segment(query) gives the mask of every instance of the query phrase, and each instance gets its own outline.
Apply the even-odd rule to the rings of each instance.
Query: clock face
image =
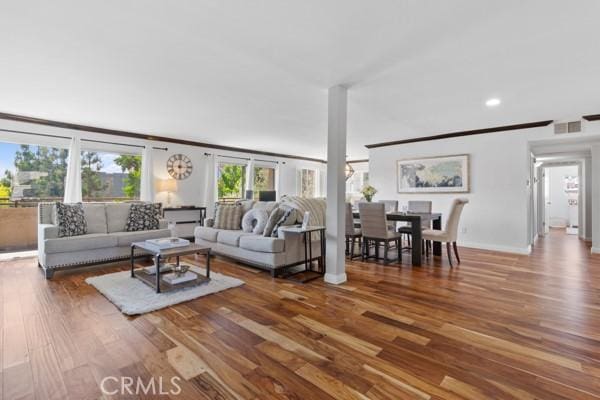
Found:
[[[191,160],[186,156],[182,154],[175,154],[170,157],[167,162],[167,170],[170,176],[175,179],[180,180],[188,178],[192,174],[193,166]]]

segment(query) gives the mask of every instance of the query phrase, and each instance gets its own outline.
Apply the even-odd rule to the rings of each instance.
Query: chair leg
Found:
[[[409,234],[407,234],[407,239],[408,245],[410,248],[411,244],[411,235]]]
[[[349,240],[351,240],[350,246],[350,259],[352,260],[354,256],[355,241],[355,237],[353,237]]]
[[[347,235],[345,238],[345,252],[346,256],[350,254],[349,247],[349,238]]]
[[[401,263],[402,257],[402,246],[401,239],[399,239],[396,241],[397,245],[397,259],[398,263]]]
[[[425,251],[426,257],[429,257],[429,242],[430,244],[429,240],[425,240]]]
[[[451,245],[450,242],[447,242],[446,244],[448,259],[449,263],[451,267],[453,266],[452,261],[451,249]]]
[[[366,247],[366,243],[367,241],[364,237],[361,244],[361,261],[365,262],[365,255],[367,250]]]
[[[379,258],[379,246],[380,242],[377,240],[373,241],[375,242],[375,259],[378,260]]]
[[[384,265],[387,264],[388,264],[388,258],[389,246],[389,242],[386,240],[384,243]]]
[[[456,255],[457,263],[461,263],[460,258],[458,253],[457,244],[456,242],[453,242],[453,246],[455,257]]]

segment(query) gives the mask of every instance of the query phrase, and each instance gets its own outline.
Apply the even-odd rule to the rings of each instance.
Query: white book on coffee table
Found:
[[[161,250],[188,246],[190,243],[190,241],[186,239],[170,237],[171,238],[150,239],[145,241],[145,244],[150,246],[156,249]]]
[[[172,285],[180,284],[186,282],[195,280],[197,278],[197,274],[193,272],[189,271],[188,271],[183,274],[179,276],[178,275],[174,273],[170,273],[163,275],[162,279],[166,282]]]
[[[160,266],[160,270],[161,274],[166,273],[164,272],[169,272],[172,270],[172,266],[169,264],[163,264]],[[152,275],[156,274],[156,267],[153,265],[144,268],[144,271],[149,274]]]

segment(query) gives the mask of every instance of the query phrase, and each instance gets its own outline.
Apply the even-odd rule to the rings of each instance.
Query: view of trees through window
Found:
[[[302,169],[299,171],[300,175],[300,196],[302,197],[311,198],[316,197],[317,193],[316,171],[311,169]]]
[[[68,150],[43,146],[0,143],[0,197],[4,203],[26,199],[61,199],[64,195],[68,156]],[[139,198],[141,169],[141,156],[85,151],[81,153],[82,175],[82,193],[84,199],[115,198],[125,198],[134,199]]]
[[[218,196],[218,201],[223,202],[238,200],[244,198],[246,169],[246,165],[220,163],[218,166],[217,184]]]
[[[254,176],[253,195],[256,200],[259,198],[259,191],[271,191],[275,190],[275,169],[268,167],[254,167]]]

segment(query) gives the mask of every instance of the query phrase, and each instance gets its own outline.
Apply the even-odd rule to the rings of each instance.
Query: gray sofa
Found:
[[[274,276],[286,268],[304,263],[305,254],[304,250],[303,235],[289,233],[281,231],[278,237],[265,237],[259,234],[247,233],[241,230],[229,230],[212,228],[212,221],[208,219],[205,226],[195,227],[195,243],[212,248],[210,253],[228,257],[239,261],[245,264],[267,270]],[[312,247],[313,258],[320,257],[320,241],[313,234]],[[265,208],[265,202],[255,202],[252,208]]]
[[[50,279],[56,270],[71,268],[92,264],[110,262],[130,257],[131,247],[132,242],[171,236],[171,231],[167,228],[167,220],[160,220],[159,229],[146,231],[128,232],[125,229],[131,203],[83,203],[87,226],[87,234],[78,236],[64,237],[58,237],[58,227],[55,223],[54,218],[55,203],[39,203],[38,208],[38,258],[39,266],[44,270],[46,278]]]

